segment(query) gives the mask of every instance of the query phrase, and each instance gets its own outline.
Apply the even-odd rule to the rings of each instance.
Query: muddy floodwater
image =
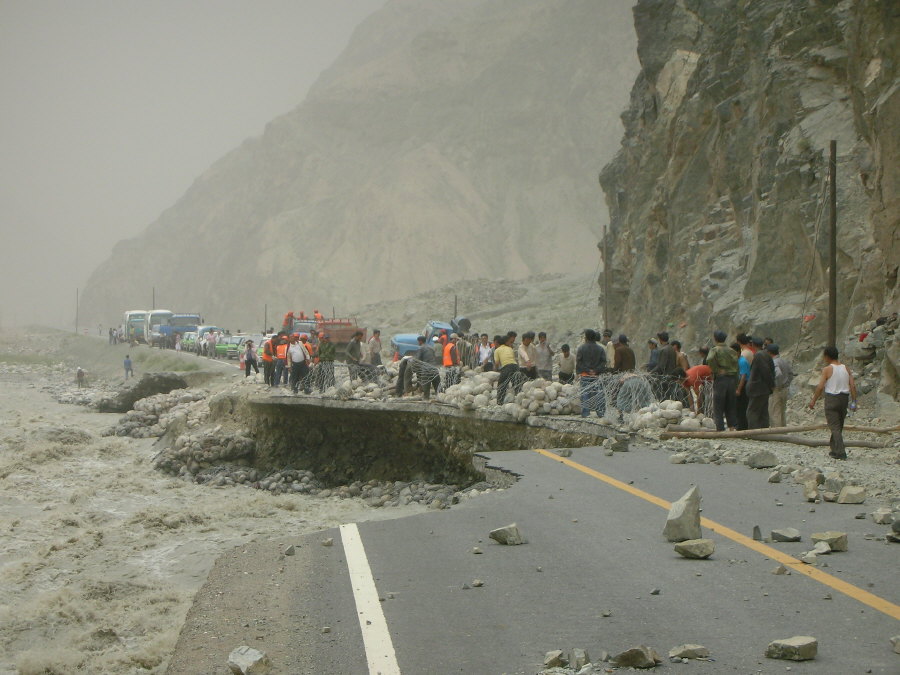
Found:
[[[220,552],[254,539],[271,540],[274,547],[288,544],[296,535],[354,521],[402,516],[417,512],[424,507],[412,506],[387,510],[370,508],[358,500],[323,499],[297,494],[273,495],[245,487],[207,487],[171,477],[152,469],[153,440],[101,436],[119,417],[93,412],[83,407],[57,404],[45,390],[48,375],[39,368],[23,368],[0,375],[0,533],[0,672],[28,675],[66,673],[164,673],[193,597]]]

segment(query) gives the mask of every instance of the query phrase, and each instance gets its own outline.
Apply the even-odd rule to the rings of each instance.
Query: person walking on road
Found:
[[[125,379],[128,380],[129,376],[133,378],[134,374],[132,360],[130,359],[130,355],[126,355],[123,363],[125,372]]]
[[[826,364],[822,371],[819,381],[809,405],[809,409],[813,410],[818,399],[824,394],[824,414],[831,433],[829,456],[835,459],[846,460],[847,456],[842,434],[847,411],[856,409],[857,392],[853,376],[849,368],[838,360],[839,353],[836,347],[830,346],[823,349],[823,357]]]

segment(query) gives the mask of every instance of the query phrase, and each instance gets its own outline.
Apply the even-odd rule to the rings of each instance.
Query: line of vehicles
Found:
[[[203,317],[197,313],[177,313],[163,309],[147,310],[129,310],[124,313],[122,327],[125,338],[131,342],[143,343],[153,347],[174,349],[179,335],[182,350],[207,355],[208,343],[207,337],[210,332],[216,334],[215,357],[238,359],[247,340],[253,340],[257,350],[261,352],[262,342],[273,334],[247,333],[233,334],[218,326],[204,323]],[[361,331],[365,341],[367,330],[359,327],[355,318],[326,318],[316,310],[311,318],[303,312],[286,312],[280,329],[290,334],[297,333],[307,336],[312,345],[317,345],[319,335],[327,333],[336,350],[338,359],[345,357],[347,346],[357,331]]]

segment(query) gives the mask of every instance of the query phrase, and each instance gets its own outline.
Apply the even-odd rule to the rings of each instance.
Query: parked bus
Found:
[[[144,332],[144,326],[147,310],[129,310],[124,313],[123,328],[126,340],[130,341],[134,340],[141,341],[145,341]]]
[[[160,345],[163,334],[160,328],[164,326],[168,326],[170,318],[173,316],[173,312],[163,309],[155,309],[147,312],[144,321],[144,331],[145,341],[151,346],[156,346]]]

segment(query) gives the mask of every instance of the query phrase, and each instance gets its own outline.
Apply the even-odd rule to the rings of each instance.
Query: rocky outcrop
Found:
[[[600,176],[610,212],[608,243],[611,324],[648,336],[669,324],[683,341],[706,340],[712,328],[743,329],[770,335],[783,344],[819,344],[826,333],[828,212],[825,202],[829,141],[837,140],[839,331],[897,307],[900,254],[900,168],[896,155],[900,142],[900,86],[897,75],[900,14],[890,0],[822,0],[806,2],[724,0],[720,2],[639,0],[634,10],[641,67],[624,120],[626,131],[621,150]]]
[[[174,310],[201,311],[206,319],[232,328],[260,325],[267,302],[270,320],[288,310],[337,307],[339,313],[371,302],[402,297],[464,279],[497,278],[596,268],[596,231],[605,219],[596,177],[599,168],[615,154],[621,134],[620,114],[637,70],[629,4],[588,0],[393,0],[358,27],[342,57],[324,73],[298,108],[268,124],[262,137],[251,139],[215,164],[140,237],[117,244],[111,258],[95,271],[81,297],[81,315],[107,323],[118,318],[123,310],[145,305],[151,281],[159,300]]]
[[[137,401],[149,397],[160,394],[167,394],[173,390],[187,388],[187,382],[178,374],[170,372],[145,373],[139,380],[135,380],[119,389],[114,395],[99,400],[96,404],[97,409],[101,412],[125,413],[133,409]]]

